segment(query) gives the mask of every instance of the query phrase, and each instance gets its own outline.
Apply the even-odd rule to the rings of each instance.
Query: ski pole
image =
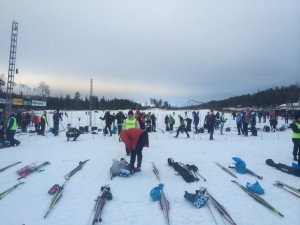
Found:
[[[195,171],[195,173],[199,176],[205,181],[207,180],[202,176],[200,175],[198,171]]]

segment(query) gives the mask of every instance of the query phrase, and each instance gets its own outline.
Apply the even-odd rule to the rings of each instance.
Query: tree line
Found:
[[[257,93],[231,97],[227,99],[218,101],[211,101],[205,104],[200,105],[203,107],[207,107],[207,105],[211,106],[215,106],[215,108],[238,107],[251,107],[262,108],[275,107],[279,105],[286,104],[291,104],[300,101],[300,87],[298,83],[286,87],[285,86],[272,88],[270,88],[262,91],[258,91]]]
[[[69,94],[64,97],[57,97],[50,96],[48,85],[47,87],[47,95],[24,96],[22,92],[18,95],[13,93],[13,98],[21,98],[25,99],[29,97],[32,99],[46,101],[47,103],[46,109],[82,110],[101,110],[136,109],[137,106],[140,110],[147,108],[152,107],[170,110],[185,108],[186,109],[213,108],[240,107],[254,107],[261,108],[274,107],[283,104],[291,104],[300,100],[300,87],[298,83],[294,84],[294,85],[271,88],[252,94],[246,94],[244,95],[231,97],[227,99],[216,101],[212,101],[202,104],[186,107],[173,107],[168,102],[161,99],[150,98],[150,104],[148,107],[147,102],[144,107],[139,103],[126,99],[106,99],[104,96],[100,99],[96,96],[82,98],[78,90],[72,98]],[[0,93],[0,98],[6,98],[6,93],[1,90]]]

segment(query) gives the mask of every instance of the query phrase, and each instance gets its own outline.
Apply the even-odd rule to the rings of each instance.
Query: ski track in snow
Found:
[[[178,138],[174,139],[174,133],[164,132],[149,133],[150,147],[143,150],[142,172],[128,178],[114,177],[111,181],[109,173],[113,158],[119,159],[124,156],[128,162],[129,158],[125,153],[125,147],[123,143],[118,141],[117,134],[111,137],[103,136],[101,130],[95,136],[90,133],[81,135],[76,142],[66,141],[65,132],[62,132],[56,137],[49,133],[44,137],[35,135],[26,135],[16,134],[15,138],[22,142],[20,146],[10,148],[0,149],[0,169],[18,161],[23,162],[0,173],[0,192],[4,191],[17,183],[17,170],[34,162],[38,165],[46,161],[52,163],[44,167],[44,171],[30,174],[27,178],[23,179],[26,183],[18,187],[0,201],[0,225],[91,225],[94,213],[95,200],[100,193],[101,185],[110,184],[113,200],[107,200],[102,213],[102,224],[142,225],[153,224],[167,224],[162,211],[158,202],[152,202],[150,195],[151,189],[160,183],[164,183],[164,192],[170,204],[169,216],[171,225],[194,224],[216,224],[206,205],[199,209],[194,208],[192,204],[183,198],[184,190],[193,193],[201,187],[206,187],[212,196],[224,206],[238,225],[287,225],[299,225],[300,217],[299,211],[300,205],[299,199],[287,192],[272,185],[276,179],[300,189],[300,182],[299,177],[286,174],[266,165],[265,160],[269,158],[288,165],[292,163],[292,151],[291,130],[267,133],[259,131],[257,137],[250,136],[246,137],[238,136],[235,123],[228,113],[224,115],[228,119],[224,127],[231,126],[231,132],[225,132],[222,136],[217,129],[214,135],[215,140],[210,142],[207,132],[201,135],[190,132],[191,139],[186,138],[186,134],[180,134]],[[239,157],[245,161],[248,168],[259,175],[263,176],[263,180],[257,180],[266,191],[262,197],[286,217],[281,218],[265,207],[256,202],[235,184],[230,181],[234,178],[212,163],[217,162],[226,167],[233,163],[232,157]],[[179,176],[175,175],[175,170],[167,164],[167,160],[170,156],[176,162],[194,164],[199,168],[198,172],[208,181],[187,183]],[[43,218],[53,197],[46,192],[55,184],[63,185],[64,181],[64,176],[86,159],[90,159],[81,169],[66,182],[61,198],[49,214],[46,219]],[[64,128],[68,122],[77,127],[88,124],[88,115],[80,111],[68,112],[69,117],[64,117],[60,129]],[[249,174],[241,175],[230,169],[237,177],[237,181],[245,186],[247,182],[254,183],[257,179]],[[164,130],[164,115],[174,112],[155,110],[158,127]],[[104,122],[99,120],[99,116],[103,116],[103,112],[93,113],[93,126],[104,128]],[[152,170],[151,162],[155,162],[161,181],[158,181]],[[224,224],[213,206],[209,204],[218,224]],[[207,111],[201,110],[201,124]],[[175,116],[175,128],[179,123],[178,117]],[[52,126],[52,119],[48,113],[48,121]],[[262,128],[263,124],[256,123],[258,128]],[[279,126],[285,122],[279,118]]]

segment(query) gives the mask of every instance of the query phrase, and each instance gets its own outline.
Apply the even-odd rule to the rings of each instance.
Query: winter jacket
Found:
[[[106,112],[104,116],[105,117],[100,117],[101,120],[105,120],[105,122],[107,126],[111,126],[111,125],[113,122],[113,118],[110,114],[109,112]]]
[[[16,119],[16,115],[14,114],[12,114],[9,119],[7,124],[7,128],[6,132],[11,134],[15,134],[16,132],[17,124]]]
[[[256,125],[256,116],[255,115],[251,115],[250,124],[252,125]]]
[[[123,123],[126,118],[124,114],[122,112],[118,112],[116,115],[117,125],[122,125]]]
[[[298,123],[294,123],[290,124],[290,128],[292,129],[292,138],[300,139],[300,123],[296,122]]]
[[[236,121],[237,125],[238,123],[242,123],[242,115],[241,114],[237,114],[236,117]]]
[[[170,125],[174,125],[175,123],[175,122],[174,118],[170,116],[168,122]]]
[[[47,118],[45,114],[43,114],[41,118],[41,125],[45,125],[47,122],[48,124],[47,119]]]
[[[194,114],[194,119],[193,123],[195,124],[199,124],[199,112],[198,112]]]
[[[141,135],[144,133],[145,137],[146,137],[142,144],[143,144],[143,147],[149,147],[149,143],[148,134],[147,132],[138,128],[133,128],[126,130],[122,130],[120,134],[121,141],[122,140],[125,144],[127,149],[134,150],[136,150],[136,147]]]

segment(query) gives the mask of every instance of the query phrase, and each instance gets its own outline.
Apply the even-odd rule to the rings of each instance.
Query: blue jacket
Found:
[[[199,124],[199,112],[197,112],[196,114],[195,112],[194,119],[193,123],[195,124]]]
[[[236,123],[242,123],[242,118],[241,114],[237,114],[236,117]]]

